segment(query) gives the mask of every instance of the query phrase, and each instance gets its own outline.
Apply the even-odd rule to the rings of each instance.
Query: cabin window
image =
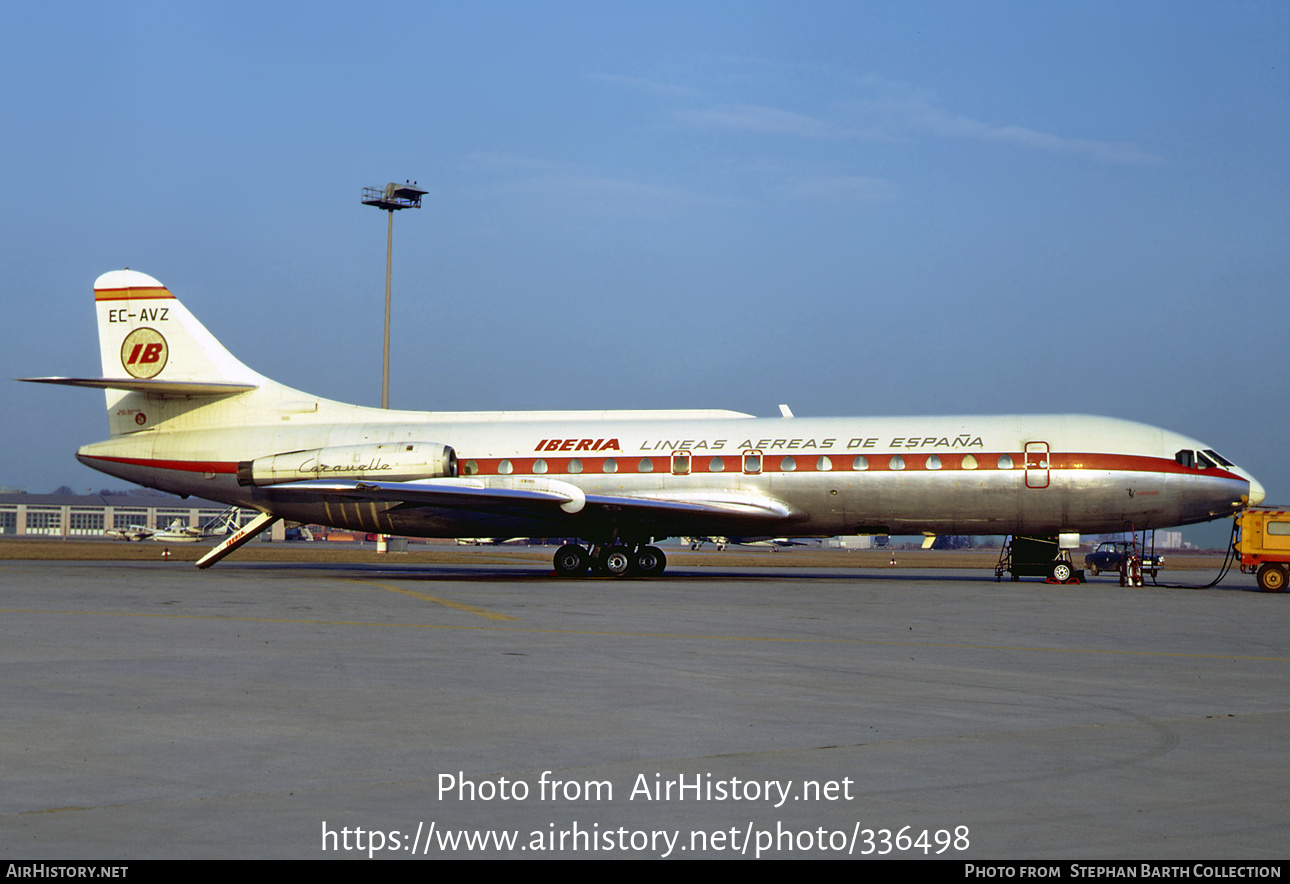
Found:
[[[816,467],[817,471],[832,471],[832,464],[831,459],[827,456],[822,456],[817,459]]]
[[[899,455],[893,455],[889,460],[889,469],[896,471],[905,469],[905,463],[903,457]]]
[[[510,460],[504,459],[498,464],[498,473],[504,475],[510,475],[513,471],[513,466]]]
[[[861,454],[853,459],[852,469],[856,471],[863,471],[868,470],[869,466],[867,458]]]
[[[942,467],[941,459],[936,455],[930,455],[926,461],[926,469],[933,470],[940,470]]]
[[[607,458],[603,463],[602,470],[605,473],[616,473],[618,468],[615,459],[611,458]]]
[[[759,474],[761,471],[761,454],[752,452],[743,455],[743,472],[747,474]]]
[[[567,467],[567,472],[571,474],[580,474],[583,470],[583,466],[580,460],[575,458],[570,460]]]
[[[780,466],[780,470],[786,472],[791,472],[796,470],[796,466],[795,459],[791,456],[785,456],[781,459]]]
[[[545,474],[548,470],[547,462],[543,459],[536,459],[531,470],[535,474]]]
[[[964,469],[976,469],[978,465],[977,459],[971,453],[963,456],[961,463],[961,467]]]
[[[1009,470],[1013,468],[1013,461],[1009,454],[1004,454],[999,456],[997,463],[997,468],[1003,470]]]
[[[713,457],[709,463],[709,472],[720,472],[724,471],[725,467],[723,459],[720,457]]]
[[[653,461],[649,458],[641,458],[638,464],[638,472],[645,473],[652,472],[654,469]]]
[[[466,461],[463,467],[463,474],[468,476],[475,475],[479,472],[479,467],[477,462],[474,459]]]
[[[690,455],[686,452],[680,452],[673,454],[671,460],[671,470],[674,475],[689,475],[691,468]]]

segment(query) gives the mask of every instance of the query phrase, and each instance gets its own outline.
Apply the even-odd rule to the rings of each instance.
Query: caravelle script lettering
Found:
[[[388,471],[394,469],[391,465],[377,458],[365,463],[328,464],[315,458],[309,458],[303,462],[297,471],[303,473],[344,473],[351,472],[362,473],[380,471]]]

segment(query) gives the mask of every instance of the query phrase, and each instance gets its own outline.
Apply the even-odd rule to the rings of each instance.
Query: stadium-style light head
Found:
[[[427,191],[419,188],[415,182],[405,182],[404,186],[392,182],[382,187],[367,187],[363,189],[362,203],[392,212],[397,210],[421,207],[421,198]]]

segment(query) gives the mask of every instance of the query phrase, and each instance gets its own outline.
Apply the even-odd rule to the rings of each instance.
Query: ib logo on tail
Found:
[[[159,374],[165,367],[168,357],[168,350],[164,336],[152,328],[142,327],[130,332],[124,339],[121,349],[121,362],[128,375],[138,379],[150,379]]]

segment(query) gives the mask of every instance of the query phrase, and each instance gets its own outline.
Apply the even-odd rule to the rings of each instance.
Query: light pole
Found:
[[[392,249],[393,215],[396,210],[421,207],[421,197],[427,192],[416,186],[416,182],[405,182],[404,186],[389,182],[384,188],[370,187],[363,189],[362,204],[376,207],[389,213],[387,236],[387,261],[385,291],[385,308],[381,408],[389,409],[389,369]]]

